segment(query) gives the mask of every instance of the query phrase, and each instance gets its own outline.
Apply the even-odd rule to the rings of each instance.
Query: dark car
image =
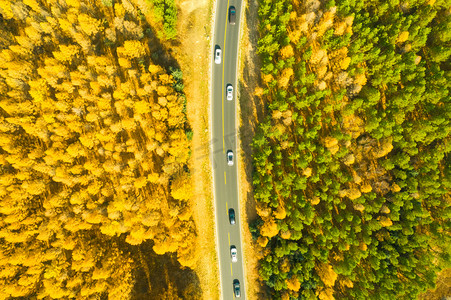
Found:
[[[240,285],[239,280],[235,279],[233,282],[233,287],[234,293],[236,298],[240,297]]]
[[[229,9],[229,24],[234,25],[235,25],[236,19],[236,10],[234,6],[230,6]]]
[[[235,212],[233,208],[230,208],[228,212],[229,214],[229,220],[231,225],[234,225],[235,223]]]

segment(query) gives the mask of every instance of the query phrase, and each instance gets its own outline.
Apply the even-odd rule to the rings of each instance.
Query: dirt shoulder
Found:
[[[210,74],[209,54],[212,13],[214,1],[210,0],[185,0],[179,2],[178,29],[180,44],[172,48],[173,54],[179,63],[183,73],[185,88],[184,90],[187,98],[187,117],[193,132],[192,145],[192,156],[190,168],[194,190],[193,205],[193,217],[195,221],[198,234],[198,242],[199,256],[195,271],[198,275],[203,295],[201,299],[219,299],[219,274],[216,250],[214,205],[213,200],[211,174],[211,165],[209,157],[209,148],[210,134],[208,130],[209,126],[210,99],[209,88],[209,80],[205,80]]]
[[[243,244],[245,255],[246,292],[248,299],[269,299],[269,297],[265,292],[260,283],[258,271],[258,260],[260,256],[259,249],[250,232],[249,225],[257,218],[256,205],[253,193],[252,184],[252,149],[251,144],[257,127],[264,115],[264,104],[261,98],[260,60],[257,54],[258,28],[258,2],[255,0],[249,0],[244,8],[243,18],[241,22],[241,31],[239,71],[239,108],[240,124],[239,129],[240,137],[240,162],[239,166],[240,186],[240,195],[242,218],[246,221],[243,222],[242,235]]]

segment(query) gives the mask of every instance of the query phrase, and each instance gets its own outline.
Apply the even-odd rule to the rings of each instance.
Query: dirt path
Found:
[[[179,25],[178,30],[180,37],[181,44],[172,49],[180,65],[184,77],[185,91],[187,98],[187,116],[193,131],[192,148],[192,156],[190,168],[194,185],[193,214],[198,233],[198,244],[200,256],[195,270],[199,278],[203,295],[201,299],[219,299],[219,275],[215,240],[215,222],[211,183],[211,165],[209,157],[209,149],[210,134],[208,130],[210,106],[209,96],[209,80],[205,79],[209,77],[209,67],[210,29],[212,17],[212,9],[214,4],[212,0],[185,0],[179,2]]]

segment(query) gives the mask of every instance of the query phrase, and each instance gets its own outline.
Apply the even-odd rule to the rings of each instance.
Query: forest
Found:
[[[253,185],[258,217],[251,225],[251,231],[259,250],[259,276],[271,299],[416,299],[418,295],[434,287],[437,273],[451,266],[450,219],[451,161],[450,157],[451,105],[450,101],[451,5],[450,0],[407,1],[321,0],[259,0],[259,31],[258,52],[262,62],[262,83],[266,117],[259,125],[253,140]]]
[[[196,231],[189,202],[192,190],[189,168],[191,130],[186,118],[186,101],[183,91],[183,75],[161,46],[155,30],[147,21],[145,15],[158,11],[149,2],[138,0],[101,1],[57,0],[0,0],[0,299],[180,299],[199,299],[199,293],[195,287],[195,275],[190,271],[196,261]],[[168,21],[166,34],[175,30],[173,21]],[[177,290],[177,280],[184,285],[183,290]],[[183,276],[173,279],[177,272]]]

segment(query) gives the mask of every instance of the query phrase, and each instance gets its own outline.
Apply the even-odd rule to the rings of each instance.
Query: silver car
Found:
[[[233,263],[237,262],[237,250],[235,246],[233,244],[230,249],[231,258],[232,262],[235,262]]]
[[[229,101],[233,100],[233,86],[230,84],[228,84],[226,88],[227,100],[229,100]]]
[[[216,48],[215,53],[215,62],[216,64],[220,64],[221,62],[221,52],[222,52],[220,48],[218,48],[220,47]]]
[[[235,225],[236,222],[235,217],[235,212],[233,208],[230,208],[228,212],[229,216],[229,221],[231,225]]]
[[[227,153],[227,163],[229,166],[233,166],[234,162],[233,161],[233,154],[232,150],[228,150]]]

